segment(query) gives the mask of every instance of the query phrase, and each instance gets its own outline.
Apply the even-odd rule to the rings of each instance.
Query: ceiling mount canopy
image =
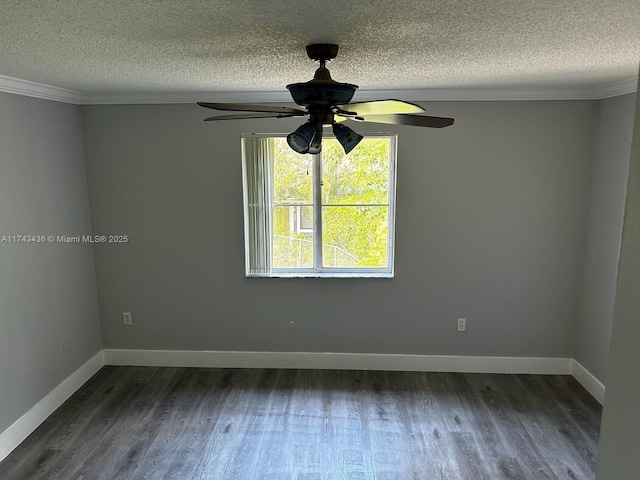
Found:
[[[323,126],[332,126],[333,132],[347,154],[361,141],[363,137],[341,122],[348,120],[366,122],[440,128],[452,125],[454,120],[449,118],[418,115],[425,110],[418,105],[400,100],[390,99],[357,103],[350,103],[358,86],[353,84],[338,82],[332,79],[325,63],[337,57],[339,47],[334,44],[312,44],[305,47],[309,58],[320,63],[311,81],[286,85],[295,103],[306,109],[261,105],[197,102],[201,106],[217,110],[247,112],[251,113],[223,115],[206,118],[205,121],[264,118],[282,118],[300,116],[309,116],[309,120],[287,136],[287,142],[294,151],[301,154],[316,154],[321,152],[322,134]]]

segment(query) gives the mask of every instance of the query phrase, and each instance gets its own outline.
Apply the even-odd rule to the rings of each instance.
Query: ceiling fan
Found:
[[[325,63],[335,58],[338,52],[338,45],[330,44],[311,44],[306,47],[307,54],[310,59],[321,62],[313,79],[307,82],[289,84],[285,87],[291,92],[294,102],[306,109],[262,105],[198,102],[200,106],[217,110],[247,112],[209,117],[204,121],[264,118],[282,118],[302,116],[309,116],[309,120],[287,136],[287,142],[294,151],[301,154],[318,154],[321,150],[323,125],[330,125],[335,135],[347,154],[364,138],[341,122],[348,120],[377,123],[405,125],[436,128],[442,128],[453,124],[455,119],[420,115],[425,109],[412,103],[392,99],[354,103],[350,103],[358,85],[333,81]]]

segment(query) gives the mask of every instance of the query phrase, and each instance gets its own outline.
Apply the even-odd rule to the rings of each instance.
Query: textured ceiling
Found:
[[[0,74],[82,92],[200,92],[281,91],[287,83],[310,80],[316,66],[306,57],[304,46],[315,42],[340,44],[338,58],[329,64],[334,79],[358,84],[364,90],[386,90],[473,87],[528,88],[598,86],[637,76],[640,56],[640,1],[636,0],[341,0],[281,0],[277,1],[251,0],[209,1],[196,0],[1,0],[0,29]]]

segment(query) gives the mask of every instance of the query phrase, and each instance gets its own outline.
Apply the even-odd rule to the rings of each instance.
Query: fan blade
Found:
[[[338,107],[341,110],[348,112],[355,113],[359,116],[391,114],[400,114],[421,113],[425,111],[423,108],[415,104],[399,100],[391,99],[383,100],[345,104]]]
[[[204,121],[226,120],[243,119],[268,118],[284,118],[298,116],[298,114],[276,113],[265,113],[258,112],[254,113],[243,113],[226,115],[222,115],[205,118]]]
[[[454,123],[454,119],[450,118],[404,114],[390,114],[388,115],[369,115],[364,118],[365,122],[402,125],[416,126],[436,128],[441,128],[449,126]]]
[[[301,115],[305,115],[308,113],[302,110],[293,108],[276,106],[243,104],[223,103],[197,102],[199,106],[218,110],[233,111],[260,112],[270,113],[291,114],[292,116]]]

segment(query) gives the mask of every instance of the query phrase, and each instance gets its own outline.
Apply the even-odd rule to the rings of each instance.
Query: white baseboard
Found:
[[[193,367],[252,368],[330,369],[377,370],[482,373],[518,373],[568,375],[572,370],[572,359],[562,358],[492,357],[385,354],[378,354],[294,352],[203,351],[141,350],[104,349],[105,365]]]
[[[58,408],[87,381],[104,366],[104,360],[103,351],[101,350],[79,368],[14,423],[6,430],[0,434],[0,462],[23,441],[50,415]]]
[[[605,392],[605,385],[601,382],[575,359],[572,359],[572,370],[571,375],[602,405],[604,404]]]
[[[105,365],[112,365],[224,368],[280,368],[303,369],[343,369],[474,373],[499,373],[522,374],[572,375],[601,405],[604,401],[605,386],[578,362],[571,358],[453,356],[437,355],[369,354],[339,353],[285,352],[211,351],[142,350],[104,349]]]

